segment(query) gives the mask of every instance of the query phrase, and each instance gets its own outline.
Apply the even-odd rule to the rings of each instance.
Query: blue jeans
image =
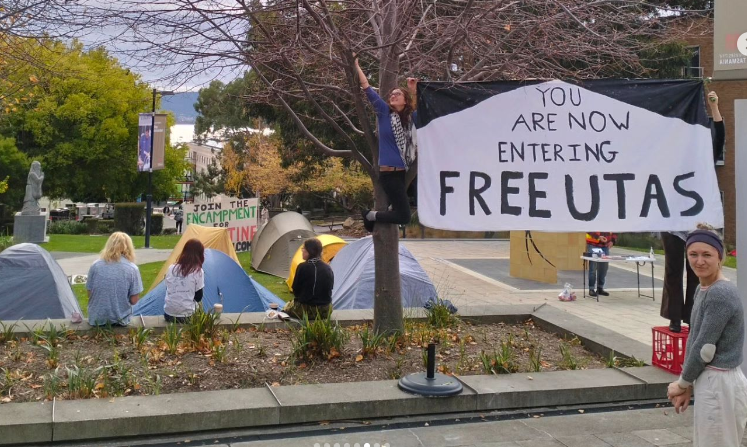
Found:
[[[605,284],[609,263],[607,262],[599,262],[589,261],[588,282],[589,290],[594,290],[603,289]],[[605,255],[609,255],[609,247],[596,247],[587,244],[587,252],[591,252],[592,248],[597,249],[601,248]]]

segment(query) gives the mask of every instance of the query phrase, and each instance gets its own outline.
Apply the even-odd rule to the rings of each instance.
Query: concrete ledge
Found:
[[[427,399],[406,393],[398,389],[397,381],[376,381],[351,384],[326,384],[293,386],[276,388],[275,392],[282,405],[280,412],[280,420],[284,423],[303,423],[324,420],[365,419],[418,414],[445,413],[475,410],[475,393],[466,387],[461,395],[450,398],[435,398]]]
[[[54,441],[113,438],[141,435],[163,434],[279,424],[279,405],[266,388],[251,389],[182,393],[154,396],[139,396],[109,399],[58,401],[55,414]]]
[[[45,443],[51,441],[53,437],[52,416],[52,402],[45,402],[41,403],[22,403],[6,404],[0,405],[0,444]]]
[[[461,307],[458,315],[466,321],[481,323],[511,323],[520,322],[530,318],[537,306],[525,305],[481,305]],[[229,313],[221,314],[217,324],[229,327],[236,325],[243,328],[256,327],[262,326],[269,329],[286,328],[289,323],[274,319],[267,319],[264,312],[247,312],[245,313]],[[34,329],[49,328],[50,324],[57,328],[84,332],[94,329],[85,321],[78,324],[72,324],[69,320],[59,319],[49,319],[45,320],[36,320],[2,321],[7,325],[16,324],[15,332],[17,336],[28,337]],[[359,325],[373,320],[373,309],[366,310],[334,310],[332,318],[343,326],[350,326]],[[163,316],[133,316],[128,327],[111,327],[115,333],[127,333],[130,329],[144,327],[154,329],[157,333],[167,326]],[[428,317],[424,308],[405,308],[404,313],[406,318],[416,320],[424,320]]]
[[[461,395],[449,398],[426,398],[408,394],[399,390],[396,381],[388,381],[292,386],[271,388],[278,400],[268,389],[227,390],[176,394],[57,402],[53,424],[50,403],[8,404],[0,406],[0,445],[134,437],[143,435],[168,434],[356,419],[367,419],[434,414],[563,406],[664,398],[667,384],[675,377],[652,367],[620,369],[548,372],[544,373],[460,377],[466,387]]]

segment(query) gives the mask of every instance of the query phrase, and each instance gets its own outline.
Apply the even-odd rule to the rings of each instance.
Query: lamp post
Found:
[[[148,180],[146,214],[145,237],[145,248],[150,248],[151,219],[152,211],[152,190],[153,144],[155,136],[155,123],[156,101],[157,94],[164,96],[172,95],[175,93],[171,91],[159,91],[153,88],[152,105],[151,130],[150,149],[150,166],[148,172]]]

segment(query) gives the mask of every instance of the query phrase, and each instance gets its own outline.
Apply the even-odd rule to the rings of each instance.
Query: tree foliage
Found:
[[[134,74],[124,68],[103,49],[85,50],[79,42],[67,45],[57,41],[25,41],[26,51],[39,64],[45,64],[45,69],[40,70],[36,84],[29,90],[27,101],[15,108],[0,123],[0,135],[14,138],[16,147],[30,159],[40,160],[46,175],[43,191],[51,197],[67,197],[77,201],[131,200],[146,190],[147,176],[136,172],[138,113],[150,110],[151,96],[149,88]],[[164,198],[175,192],[174,179],[182,176],[185,168],[182,151],[166,148],[166,170],[154,172],[154,198]]]
[[[4,179],[7,190],[4,195],[0,198],[0,202],[10,205],[13,209],[17,204],[22,202],[25,192],[26,180],[30,165],[30,160],[21,152],[17,148],[15,144],[15,139],[0,137],[0,178]]]

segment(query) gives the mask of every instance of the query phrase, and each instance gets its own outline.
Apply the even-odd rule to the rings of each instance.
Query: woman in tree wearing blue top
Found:
[[[686,409],[694,392],[695,402],[693,447],[740,447],[747,422],[747,381],[740,367],[743,359],[743,346],[745,334],[742,303],[736,286],[723,276],[721,269],[724,253],[724,247],[719,235],[706,225],[699,225],[697,230],[690,233],[686,241],[686,253],[689,264],[700,281],[696,289],[690,324],[690,329],[682,372],[679,379],[669,385],[668,396],[678,414]]]
[[[379,156],[379,180],[391,204],[391,211],[382,211],[362,210],[365,229],[372,232],[375,222],[398,224],[408,224],[411,216],[405,181],[406,171],[414,160],[416,153],[415,128],[413,122],[416,116],[412,99],[416,92],[417,82],[415,78],[407,78],[408,89],[394,88],[388,93],[386,103],[369,84],[366,76],[360,67],[356,57],[356,64],[360,85],[374,109],[377,117]]]

